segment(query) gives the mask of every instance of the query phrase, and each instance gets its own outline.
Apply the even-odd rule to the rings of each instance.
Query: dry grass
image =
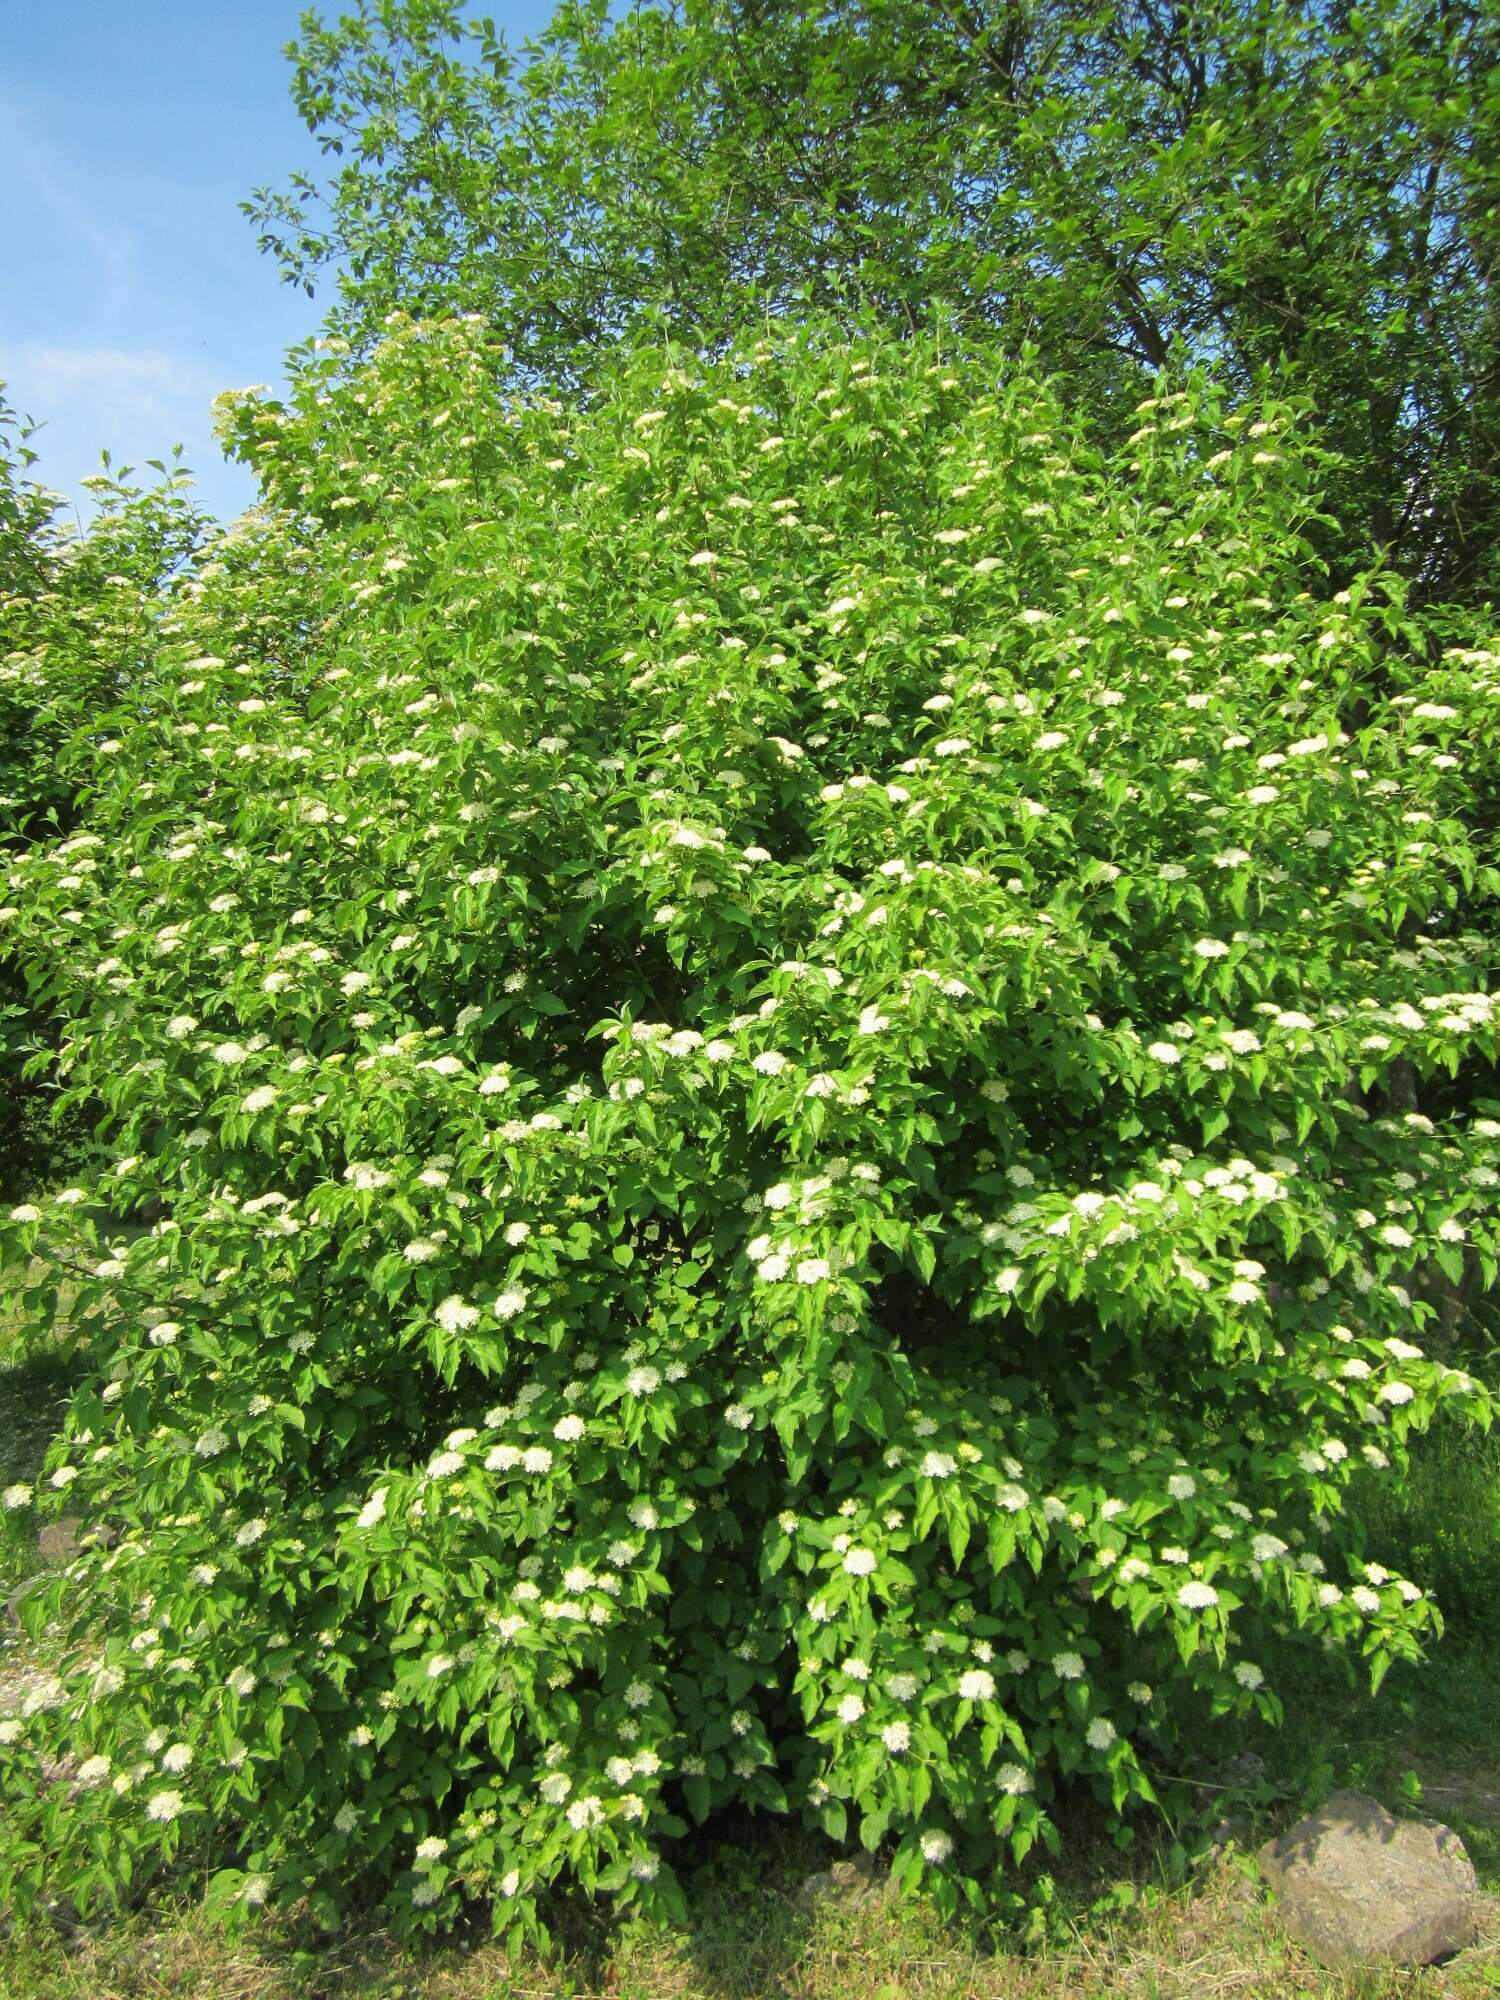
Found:
[[[1475,2000],[1500,1990],[1500,1921],[1490,1903],[1481,1942],[1445,1967],[1344,1977],[1319,1969],[1281,1935],[1245,1861],[1232,1855],[1182,1892],[1150,1891],[1122,1915],[1056,1915],[1032,1952],[1003,1937],[993,1948],[948,1926],[922,1900],[803,1909],[796,1892],[819,1851],[791,1854],[723,1847],[708,1857],[690,1886],[693,1926],[684,1932],[614,1932],[565,1912],[566,1935],[552,1960],[513,1959],[477,1936],[416,1955],[373,1929],[330,1941],[303,1934],[292,1923],[270,1923],[238,1942],[215,1933],[192,1906],[168,1902],[107,1925],[13,1938],[0,1949],[0,2000],[1095,2000],[1433,2000]]]

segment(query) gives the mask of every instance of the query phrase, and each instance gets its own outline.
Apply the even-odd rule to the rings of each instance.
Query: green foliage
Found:
[[[1121,1813],[1148,1806],[1182,1714],[1279,1714],[1274,1668],[1285,1635],[1345,1649],[1377,1680],[1437,1628],[1420,1584],[1362,1562],[1365,1510],[1439,1410],[1487,1424],[1488,1392],[1422,1350],[1428,1270],[1495,1279],[1497,1106],[1434,1117],[1435,1087],[1496,1056],[1489,941],[1465,928],[1465,897],[1495,888],[1468,815],[1496,743],[1500,657],[1477,634],[1443,652],[1386,573],[1330,591],[1310,550],[1326,468],[1298,403],[1234,411],[1200,375],[1158,385],[1126,446],[1099,450],[1035,376],[988,351],[814,329],[703,361],[630,347],[583,410],[501,389],[486,326],[396,323],[362,369],[332,348],[306,355],[291,399],[232,398],[224,424],[267,496],[170,591],[139,591],[126,697],[92,748],[92,796],[78,832],[15,860],[1,917],[68,1025],[59,1063],[71,1093],[104,1106],[107,1171],[0,1224],[24,1311],[43,1320],[65,1271],[98,1349],[37,1492],[118,1530],[27,1604],[70,1648],[4,1735],[6,1893],[90,1903],[190,1851],[225,1909],[297,1901],[324,1919],[371,1893],[418,1928],[485,1900],[500,1931],[540,1926],[539,1897],[560,1879],[668,1915],[688,1825],[732,1803],[880,1845],[947,1910],[1004,1896],[998,1869],[1058,1840],[1053,1805],[1072,1786]],[[1416,1109],[1379,1112],[1397,1069],[1415,1080]],[[152,1226],[112,1236],[91,1204]]]
[[[622,330],[652,319],[713,344],[766,313],[858,306],[904,333],[945,307],[968,329],[1033,343],[1083,409],[1118,419],[1173,354],[1212,363],[1239,385],[1283,365],[1347,452],[1324,549],[1347,570],[1379,550],[1431,600],[1481,601],[1500,584],[1500,329],[1492,283],[1500,241],[1500,28],[1494,8],[1436,0],[1378,0],[1355,11],[1316,0],[1203,0],[1190,8],[1144,0],[834,0],[668,0],[611,14],[606,0],[566,0],[524,62],[452,0],[363,0],[328,26],[309,13],[293,56],[297,107],[336,163],[323,187],[307,176],[245,204],[290,281],[338,273],[337,326],[367,348],[391,309],[485,315],[521,379],[574,384]]]
[[[70,534],[59,517],[62,499],[31,478],[33,427],[18,420],[0,396],[0,835],[1,851],[23,850],[38,838],[54,838],[74,824],[79,773],[92,767],[85,733],[130,683],[135,653],[149,631],[148,600],[191,558],[206,522],[186,497],[187,476],[157,463],[158,485],[147,490],[128,483],[130,472],[103,471],[86,482],[101,510],[85,534]],[[53,1022],[32,1003],[18,965],[0,953],[0,1192],[13,1199],[66,1165],[83,1143],[81,1118],[59,1132],[48,1093],[35,1082],[32,1058],[54,1044]]]
[[[29,442],[34,428],[20,419],[0,394],[0,648],[0,813],[0,823],[22,832],[56,782],[52,774],[54,745],[36,730],[37,699],[25,685],[22,657],[10,651],[19,622],[49,590],[58,561],[57,498],[28,477],[36,457]],[[0,1192],[13,1196],[25,1191],[38,1164],[49,1156],[44,1134],[40,1132],[36,1097],[22,1073],[24,1039],[32,1022],[18,970],[7,956],[0,955],[0,1184]]]

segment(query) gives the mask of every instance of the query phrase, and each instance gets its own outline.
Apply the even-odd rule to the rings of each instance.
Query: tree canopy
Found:
[[[306,284],[337,268],[336,324],[366,350],[390,310],[479,312],[498,334],[520,379],[576,384],[599,351],[646,318],[714,345],[748,323],[806,306],[873,312],[904,333],[940,312],[1037,354],[1092,417],[1122,421],[1169,355],[1210,363],[1237,389],[1282,366],[1346,459],[1329,492],[1340,530],[1327,551],[1348,568],[1379,551],[1427,598],[1483,599],[1500,578],[1500,327],[1493,289],[1500,221],[1500,15],[1464,0],[1377,0],[1362,8],[1316,0],[831,0],[667,0],[611,15],[605,0],[567,0],[524,61],[483,20],[471,26],[454,0],[365,0],[330,26],[309,14],[293,53],[298,108],[331,154],[329,177],[258,194],[248,207],[288,278]]]

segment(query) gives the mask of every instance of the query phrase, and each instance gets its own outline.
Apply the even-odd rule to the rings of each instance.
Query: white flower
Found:
[[[921,1834],[919,1844],[921,1852],[928,1863],[937,1866],[946,1861],[953,1853],[953,1841],[948,1833],[940,1829],[932,1829]]]
[[[527,1289],[520,1285],[512,1285],[503,1290],[494,1300],[492,1309],[497,1318],[507,1320],[514,1317],[524,1309],[529,1296]]]
[[[865,1714],[865,1703],[858,1694],[850,1693],[841,1698],[837,1705],[836,1712],[839,1720],[847,1725],[856,1722]]]
[[[1008,1762],[998,1767],[994,1775],[994,1780],[999,1791],[1008,1796],[1022,1796],[1031,1792],[1033,1782],[1029,1772],[1023,1766]]]
[[[473,1326],[478,1322],[480,1316],[479,1309],[471,1305],[457,1295],[449,1295],[435,1310],[434,1316],[440,1326],[448,1333],[455,1333]]]
[[[956,1463],[953,1457],[948,1454],[934,1451],[926,1454],[922,1459],[920,1469],[923,1476],[934,1479],[942,1479],[951,1476],[956,1469]]]
[[[821,1258],[806,1258],[797,1263],[795,1275],[798,1283],[808,1285],[828,1280],[831,1275],[831,1268],[828,1260]]]
[[[1148,1046],[1146,1053],[1159,1063],[1169,1066],[1179,1063],[1181,1059],[1181,1052],[1173,1042],[1157,1041]]]
[[[33,1489],[27,1484],[12,1484],[4,1489],[3,1495],[0,1495],[0,1502],[7,1511],[14,1511],[30,1506],[33,1496]]]
[[[873,1552],[859,1547],[851,1547],[844,1556],[842,1566],[847,1573],[856,1576],[866,1576],[874,1572],[877,1566],[877,1560]]]
[[[147,1817],[153,1821],[168,1823],[175,1819],[182,1811],[184,1803],[182,1792],[172,1790],[163,1790],[152,1795],[146,1806]]]
[[[895,1754],[899,1754],[909,1749],[911,1737],[910,1725],[904,1720],[899,1719],[882,1727],[881,1732],[882,1742],[887,1750]]]
[[[961,1676],[958,1683],[958,1693],[961,1698],[974,1701],[991,1699],[995,1696],[996,1685],[992,1674],[983,1669],[971,1669]]]
[[[179,1775],[189,1767],[193,1758],[193,1749],[184,1743],[177,1743],[167,1749],[161,1759],[163,1769],[174,1775]]]
[[[1190,1474],[1180,1473],[1170,1476],[1167,1482],[1167,1489],[1170,1496],[1178,1500],[1190,1498],[1197,1492],[1196,1480]]]
[[[1236,1664],[1233,1670],[1233,1676],[1240,1686],[1250,1691],[1260,1688],[1264,1683],[1264,1674],[1261,1668],[1253,1662],[1243,1661]]]
[[[766,1050],[758,1054],[752,1059],[751,1068],[761,1075],[773,1076],[781,1073],[787,1068],[787,1058],[776,1050]]]
[[[427,1477],[438,1478],[450,1476],[463,1470],[465,1462],[461,1453],[457,1451],[445,1451],[435,1455],[430,1461],[427,1467]]]
[[[1405,1405],[1413,1400],[1415,1392],[1411,1386],[1401,1381],[1392,1381],[1382,1385],[1377,1394],[1377,1401],[1394,1406]]]
[[[1091,1747],[1097,1750],[1106,1750],[1115,1742],[1117,1733],[1113,1724],[1105,1718],[1096,1717],[1089,1723],[1086,1733],[1086,1740]]]
[[[1230,947],[1222,941],[1210,938],[1204,938],[1195,942],[1192,948],[1195,954],[1204,960],[1224,958],[1229,955]]]
[[[586,1435],[586,1426],[583,1419],[575,1415],[567,1415],[558,1420],[553,1427],[553,1435],[558,1441],[569,1443],[580,1441]]]
[[[1186,1609],[1197,1610],[1210,1608],[1219,1602],[1218,1592],[1206,1583],[1191,1579],[1180,1587],[1177,1593],[1177,1602]]]
[[[1081,1678],[1084,1672],[1084,1663],[1082,1657],[1075,1652],[1065,1651],[1054,1655],[1050,1663],[1053,1671],[1059,1679],[1069,1680]]]

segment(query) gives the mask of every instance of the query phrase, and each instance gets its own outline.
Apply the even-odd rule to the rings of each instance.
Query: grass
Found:
[[[302,1933],[290,1921],[268,1925],[236,1945],[215,1934],[189,1902],[164,1901],[105,1926],[63,1936],[32,1934],[0,1949],[0,2000],[662,2000],[1094,2000],[1214,2000],[1217,1995],[1249,2000],[1477,2000],[1500,1986],[1500,1955],[1491,1941],[1443,1969],[1343,1977],[1322,1972],[1278,1934],[1273,1913],[1245,1874],[1231,1863],[1191,1888],[1168,1891],[1143,1881],[1129,1910],[1090,1910],[1081,1880],[1060,1890],[1046,1934],[1031,1951],[1012,1940],[984,1941],[942,1924],[924,1902],[805,1911],[796,1892],[804,1876],[826,1859],[809,1841],[769,1842],[722,1840],[687,1877],[693,1921],[684,1932],[615,1931],[574,1911],[552,1962],[512,1961],[476,1935],[415,1958],[376,1930],[355,1930],[330,1943]]]
[[[1067,1865],[1033,1880],[1035,1911],[1029,1936],[945,1926],[924,1900],[804,1903],[803,1883],[831,1860],[827,1844],[803,1833],[724,1826],[683,1866],[692,1918],[683,1931],[619,1927],[575,1898],[557,1911],[558,1950],[548,1961],[508,1959],[478,1931],[416,1956],[373,1927],[353,1925],[332,1941],[287,1917],[234,1941],[211,1927],[185,1887],[108,1921],[18,1931],[0,1941],[0,2000],[593,2000],[1149,2000],[1477,2000],[1500,1987],[1500,1675],[1500,1440],[1429,1440],[1402,1507],[1389,1504],[1366,1522],[1370,1555],[1423,1579],[1443,1604],[1449,1632],[1426,1665],[1395,1667],[1377,1699],[1320,1652],[1277,1664],[1287,1721],[1278,1732],[1254,1724],[1203,1731],[1188,1776],[1203,1780],[1187,1817],[1120,1850],[1099,1815],[1080,1810],[1065,1822]],[[1464,1839],[1491,1904],[1481,1943],[1442,1969],[1343,1977],[1322,1971],[1282,1937],[1246,1856],[1258,1842],[1340,1787],[1449,1823]],[[0,1350],[0,1484],[34,1478],[86,1351],[66,1317],[49,1342]],[[9,1592],[39,1566],[31,1530],[10,1521],[0,1528],[0,1591]],[[31,1665],[13,1620],[0,1637],[0,1708]],[[1233,1817],[1237,1841],[1217,1861],[1195,1866],[1214,1819]]]

